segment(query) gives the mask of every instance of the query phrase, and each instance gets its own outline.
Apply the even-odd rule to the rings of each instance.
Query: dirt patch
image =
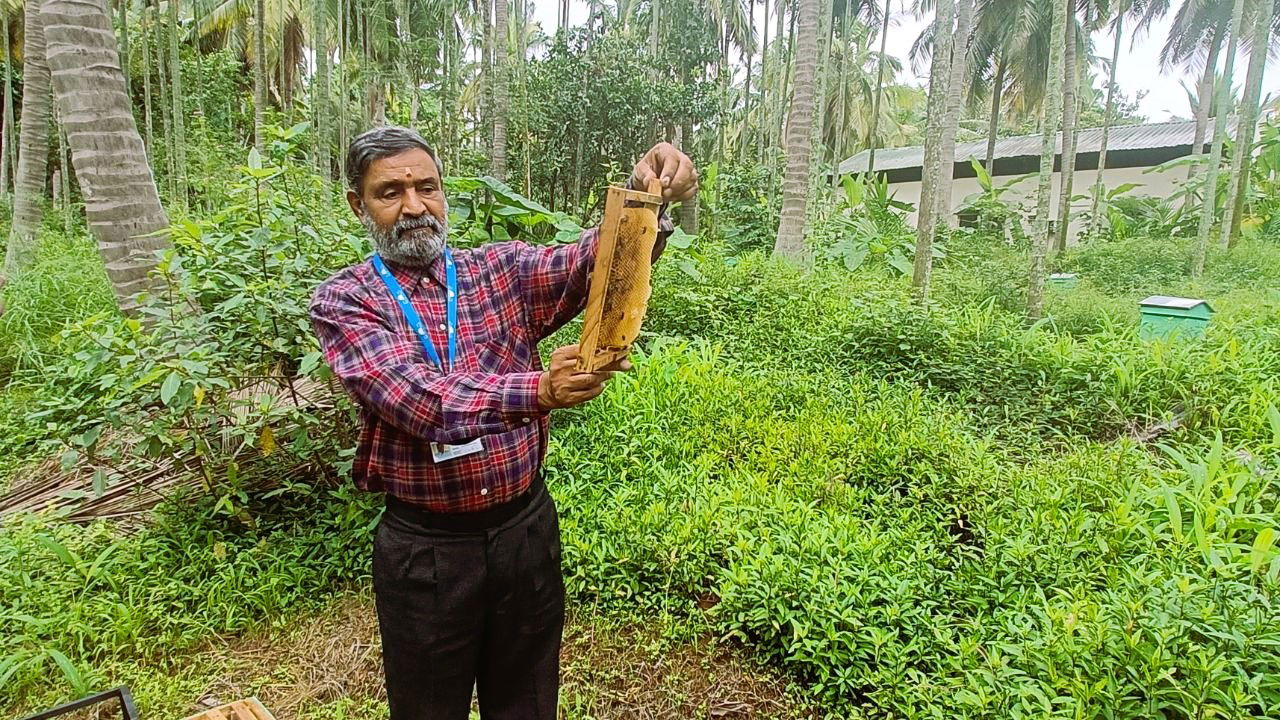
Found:
[[[701,718],[731,720],[809,717],[788,698],[787,684],[708,638],[686,641],[663,640],[656,628],[595,619],[572,613],[566,627],[562,666],[561,717],[568,718],[648,720]],[[241,637],[206,652],[217,657],[218,674],[208,682],[192,711],[255,695],[280,720],[335,716],[324,708],[341,702],[344,717],[385,717],[385,702],[376,616],[371,596],[361,594],[342,597],[323,612],[295,620],[288,628]]]

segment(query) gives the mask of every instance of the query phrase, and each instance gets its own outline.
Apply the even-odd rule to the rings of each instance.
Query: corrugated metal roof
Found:
[[[1194,139],[1195,120],[1111,127],[1108,143],[1108,150],[1131,150],[1183,146],[1190,146]],[[875,166],[877,171],[917,167],[923,164],[924,146],[877,149]],[[1040,156],[1042,135],[1034,134],[997,139],[995,158],[1006,158],[1027,156],[1036,157]],[[1102,128],[1091,128],[1077,131],[1077,153],[1099,152],[1101,146]],[[967,162],[970,157],[985,159],[988,140],[984,139],[956,145],[955,162]],[[838,170],[841,174],[866,172],[870,152],[864,150],[841,163]],[[1209,121],[1206,138],[1212,137],[1213,120]],[[1061,132],[1055,140],[1055,148],[1061,148]]]

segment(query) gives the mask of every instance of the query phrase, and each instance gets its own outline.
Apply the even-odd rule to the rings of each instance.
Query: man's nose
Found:
[[[410,188],[405,195],[405,201],[402,207],[402,213],[412,217],[419,217],[427,211],[427,207],[421,195],[414,189]]]

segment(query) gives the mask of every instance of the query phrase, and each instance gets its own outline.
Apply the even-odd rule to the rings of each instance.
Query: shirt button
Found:
[[[482,488],[479,493],[483,496],[487,495],[489,491],[488,490],[487,488]]]
[[[442,323],[442,324],[439,325],[439,330],[444,331],[446,330],[446,325]]]
[[[522,419],[523,423],[527,424],[530,422],[530,418],[526,417],[525,417]]]

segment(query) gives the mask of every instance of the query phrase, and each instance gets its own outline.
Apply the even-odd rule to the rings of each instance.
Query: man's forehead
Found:
[[[418,180],[432,178],[438,179],[438,171],[430,154],[423,150],[416,148],[410,150],[375,160],[370,166],[370,174],[383,181],[396,180]]]

